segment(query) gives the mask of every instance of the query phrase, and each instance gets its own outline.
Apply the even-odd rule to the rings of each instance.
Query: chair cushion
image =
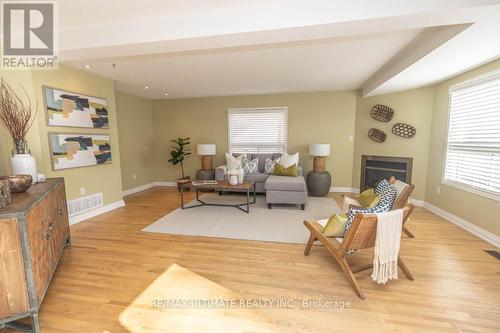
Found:
[[[362,206],[360,202],[354,198],[347,196],[345,196],[343,202],[342,213],[346,215],[349,210],[349,206],[352,205],[361,207]]]
[[[265,189],[273,191],[295,191],[306,192],[306,186],[305,181],[303,177],[298,177],[280,176],[272,175],[267,178],[265,185]]]
[[[370,208],[353,208],[348,211],[348,220],[346,223],[346,228],[345,233],[349,230],[350,226],[355,218],[356,212],[369,213],[380,213],[389,211],[391,209],[396,197],[396,188],[386,180],[384,178],[377,186],[375,190],[380,196],[380,201],[376,207]]]
[[[396,189],[396,198],[398,198],[405,189],[409,186],[408,184],[403,182],[399,180],[396,180],[394,184],[393,184]]]
[[[254,182],[259,183],[264,183],[269,176],[270,175],[268,175],[264,173],[256,173],[254,174],[246,174],[244,177],[244,181]]]

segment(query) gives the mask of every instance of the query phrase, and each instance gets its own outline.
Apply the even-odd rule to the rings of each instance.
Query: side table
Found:
[[[331,174],[327,171],[320,172],[310,171],[307,175],[307,179],[306,181],[308,189],[310,195],[319,197],[320,196],[324,196],[330,191],[331,183]]]

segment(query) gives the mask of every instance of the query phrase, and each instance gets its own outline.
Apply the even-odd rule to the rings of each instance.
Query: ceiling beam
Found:
[[[375,95],[375,90],[384,83],[400,73],[437,48],[459,34],[472,25],[470,22],[469,24],[462,24],[438,27],[428,28],[423,31],[406,46],[378,70],[367,80],[363,83],[362,88],[363,96],[368,96]]]
[[[475,16],[483,10],[485,6],[465,7],[458,6],[432,12],[416,11],[402,15],[392,15],[370,12],[357,17],[323,17],[302,22],[293,21],[279,25],[261,24],[257,26],[248,25],[243,27],[230,20],[227,14],[213,28],[205,19],[195,27],[196,22],[178,22],[177,26],[171,19],[158,18],[145,21],[129,22],[117,22],[103,26],[61,28],[61,47],[59,57],[60,61],[73,61],[173,53],[225,48],[314,40],[392,31],[418,29],[434,26],[461,24],[475,21]],[[271,21],[267,14],[267,21]]]

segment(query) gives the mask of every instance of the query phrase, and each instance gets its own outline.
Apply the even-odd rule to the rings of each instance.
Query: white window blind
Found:
[[[447,150],[444,177],[445,183],[455,184],[480,193],[493,194],[496,198],[500,193],[500,73],[496,72],[481,78],[450,88],[450,111]]]
[[[282,153],[286,151],[287,123],[287,107],[280,107],[278,108],[248,108],[228,109],[228,130],[229,152],[232,153]]]

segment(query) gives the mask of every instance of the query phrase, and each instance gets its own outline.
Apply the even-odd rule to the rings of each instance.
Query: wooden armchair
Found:
[[[377,218],[375,214],[364,214],[357,212],[356,216],[349,229],[343,239],[332,238],[323,236],[323,226],[316,221],[304,221],[304,225],[310,230],[310,236],[308,242],[304,251],[304,255],[309,255],[312,245],[318,239],[334,257],[357,294],[362,299],[366,299],[353,273],[355,273],[369,269],[373,267],[373,263],[368,264],[352,271],[346,260],[346,254],[352,250],[359,250],[374,247],[376,234]],[[398,257],[398,265],[407,278],[413,281],[413,277],[401,257]],[[413,204],[407,204],[403,209],[403,227],[414,208]]]
[[[415,187],[413,184],[407,184],[403,182],[396,180],[393,176],[389,181],[391,184],[396,185],[401,189],[391,209],[392,210],[400,209],[407,205],[409,201],[411,195]],[[358,195],[348,195],[342,194],[343,199],[346,200],[346,197],[350,201],[349,208],[362,208],[358,201]],[[404,226],[402,231],[410,238],[415,238],[414,234]],[[397,181],[400,184],[396,184]]]

